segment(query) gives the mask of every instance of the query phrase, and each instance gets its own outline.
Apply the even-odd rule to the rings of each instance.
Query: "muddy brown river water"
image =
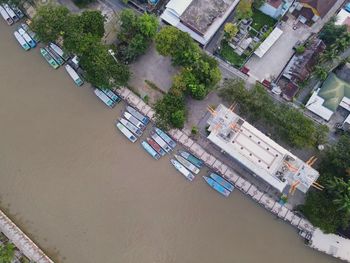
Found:
[[[276,262],[291,263],[297,262],[326,263],[337,261],[305,246],[294,228],[279,220],[237,190],[226,200],[208,187],[199,176],[191,184],[170,166],[168,157],[156,162],[142,150],[139,143],[131,144],[114,128],[113,122],[120,115],[123,105],[119,104],[114,110],[107,109],[87,86],[77,89],[63,68],[55,71],[41,58],[38,48],[24,53],[11,34],[15,27],[8,27],[1,19],[0,24],[0,206],[54,261],[70,263],[141,263],[214,263]]]

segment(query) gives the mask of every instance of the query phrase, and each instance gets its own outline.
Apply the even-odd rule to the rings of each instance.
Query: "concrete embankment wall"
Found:
[[[0,231],[5,234],[10,241],[29,259],[34,262],[39,263],[53,263],[53,261],[25,234],[0,210]]]
[[[169,131],[169,133],[173,139],[180,143],[193,154],[205,162],[208,167],[235,185],[236,188],[254,200],[260,205],[279,218],[289,223],[293,226],[302,231],[310,234],[314,238],[320,230],[315,228],[309,221],[304,218],[302,218],[267,194],[259,191],[258,187],[241,177],[232,169],[205,150],[202,146],[195,142],[183,131],[174,129]],[[311,241],[310,246],[315,249],[323,252],[337,258],[350,262],[350,249],[343,245],[344,242],[333,242],[331,235],[323,235],[323,242],[318,242],[323,244],[323,246]],[[121,88],[115,90],[125,101],[153,120],[153,122],[155,113],[153,109],[127,88]],[[335,254],[334,250],[338,250]],[[323,247],[329,248],[328,250]]]

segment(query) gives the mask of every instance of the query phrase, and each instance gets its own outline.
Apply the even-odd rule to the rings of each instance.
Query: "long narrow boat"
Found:
[[[52,49],[51,50],[50,46],[47,46],[45,47],[46,49],[49,53],[55,60],[60,66],[64,64],[65,61]]]
[[[14,35],[15,37],[24,50],[26,50],[26,51],[30,49],[30,46],[29,45],[20,34],[16,31],[15,30]]]
[[[66,61],[69,59],[69,55],[68,55],[57,45],[53,43],[51,43],[49,44],[50,48],[51,48],[62,58]]]
[[[65,68],[67,72],[73,80],[77,86],[80,86],[84,84],[84,82],[78,74],[71,66],[67,64],[66,66],[65,64]]]
[[[11,25],[15,22],[12,19],[3,7],[0,4],[0,13],[3,18],[7,23],[9,25]]]
[[[113,101],[107,96],[99,89],[95,88],[97,89],[94,89],[94,92],[97,97],[106,104],[109,108],[113,108],[116,105],[114,101]]]
[[[127,120],[123,118],[122,119],[121,117],[120,122],[132,132],[136,135],[140,137],[142,135],[142,131],[130,122]]]
[[[174,149],[176,147],[176,143],[170,136],[160,129],[156,127],[155,126],[155,130],[158,135],[172,148]]]
[[[14,22],[17,22],[19,19],[15,13],[10,7],[8,4],[4,4],[3,6],[8,14]]]
[[[36,43],[29,35],[21,26],[19,26],[17,32],[18,30],[18,32],[25,40],[30,46],[31,48],[35,48],[36,47]]]
[[[153,158],[157,160],[161,157],[147,142],[143,141],[142,142],[141,144],[142,146]]]
[[[149,118],[143,115],[135,109],[130,106],[127,106],[126,109],[129,113],[139,120],[146,125],[150,122]]]
[[[161,140],[161,137],[153,131],[151,131],[151,135],[152,139],[153,139],[168,153],[172,150],[169,146],[169,145],[164,142],[162,138]]]
[[[200,171],[200,169],[198,168],[190,162],[181,156],[174,154],[176,155],[174,155],[176,159],[190,171],[195,174],[198,174]]]
[[[24,16],[23,12],[16,6],[15,5],[11,5],[11,8],[15,13],[19,19],[23,18]]]
[[[229,196],[231,192],[215,181],[211,178],[206,176],[203,176],[203,177],[208,184],[210,186],[215,190],[226,197],[228,197]]]
[[[128,112],[124,112],[124,114],[123,114],[125,118],[137,127],[142,130],[144,130],[145,126],[145,125],[133,116]]]
[[[40,52],[41,54],[50,65],[55,69],[56,69],[60,66],[59,65],[50,55],[45,48],[40,48]]]
[[[150,144],[154,150],[155,150],[162,156],[164,156],[166,154],[164,150],[152,139],[150,138],[145,139],[147,140],[148,144]]]
[[[137,138],[123,125],[119,122],[115,124],[117,125],[116,126],[129,140],[129,141],[133,142],[133,143],[137,141]]]
[[[105,89],[101,88],[102,91],[109,97],[114,101],[117,103],[121,100],[119,96],[116,95],[113,91],[109,89]]]
[[[37,37],[36,33],[33,32],[28,25],[29,24],[23,23],[21,23],[21,27],[25,30],[32,39],[38,43],[39,42],[40,42],[39,38]]]
[[[189,171],[179,162],[177,160],[171,159],[171,162],[174,167],[186,178],[190,181],[194,181],[192,180],[196,177]]]
[[[204,164],[204,162],[193,155],[185,151],[179,151],[180,155],[193,164],[199,168],[202,168]]]
[[[211,172],[210,177],[224,187],[231,192],[234,190],[234,186],[226,180],[217,174],[216,173],[212,173]]]

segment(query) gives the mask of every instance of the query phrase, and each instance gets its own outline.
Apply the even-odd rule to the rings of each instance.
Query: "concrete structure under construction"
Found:
[[[189,33],[192,38],[204,46],[208,43],[236,6],[240,0],[218,0],[214,1],[208,0],[170,0],[161,16],[162,20],[171,25],[185,32]]]
[[[219,105],[215,110],[211,110],[212,115],[208,121],[210,133],[208,139],[214,144],[257,177],[261,179],[279,191],[284,192],[294,188],[306,193],[319,177],[319,173],[311,167],[313,161],[306,163],[282,147],[232,111],[223,105]]]

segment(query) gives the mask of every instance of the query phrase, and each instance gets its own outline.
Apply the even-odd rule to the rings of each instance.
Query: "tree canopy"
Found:
[[[232,23],[229,22],[225,24],[224,28],[225,38],[228,40],[232,40],[233,37],[235,37],[239,30],[238,29],[237,25],[236,25]]]
[[[11,263],[14,257],[14,248],[15,248],[13,244],[9,243],[5,244],[0,244],[0,262],[3,263]]]
[[[253,15],[252,6],[252,0],[241,0],[237,6],[236,11],[236,16],[238,19],[242,19],[249,18]]]

